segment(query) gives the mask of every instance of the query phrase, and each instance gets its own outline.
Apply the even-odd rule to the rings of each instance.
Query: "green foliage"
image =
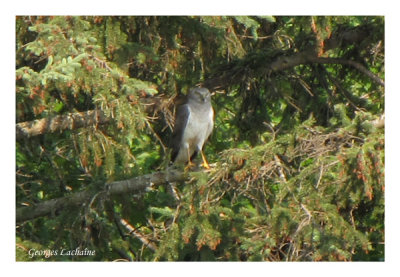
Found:
[[[379,78],[384,78],[384,17],[366,17],[181,16],[90,17],[86,16],[23,16],[16,19],[16,123],[28,122],[38,119],[94,110],[100,111],[111,121],[22,139],[16,142],[16,202],[18,208],[88,190],[100,191],[109,181],[126,179],[166,169],[174,98],[197,84],[208,84],[213,93],[212,99],[215,112],[215,129],[204,151],[213,166],[211,171],[189,171],[187,181],[177,184],[167,184],[136,195],[121,195],[106,199],[101,193],[75,209],[54,211],[52,215],[17,224],[16,257],[18,261],[82,260],[185,261],[384,261],[384,130],[373,123],[384,113],[384,89],[358,69],[341,64],[303,63],[281,70],[271,70],[271,64],[281,59],[291,59],[300,53],[313,50],[318,57],[343,59],[355,62]],[[73,249],[95,249],[95,255],[81,256],[46,255],[50,250]],[[37,249],[38,255],[30,257],[29,249]]]

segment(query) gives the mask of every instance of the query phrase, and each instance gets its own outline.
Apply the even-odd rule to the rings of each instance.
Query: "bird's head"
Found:
[[[211,95],[208,89],[206,88],[201,88],[198,87],[190,89],[188,96],[190,100],[191,99],[192,99],[196,101],[204,103],[206,102],[210,102],[211,98]]]

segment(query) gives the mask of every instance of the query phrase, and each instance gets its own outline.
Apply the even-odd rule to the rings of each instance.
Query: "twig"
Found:
[[[287,179],[284,173],[283,168],[283,167],[279,158],[277,155],[274,155],[274,159],[278,167],[279,175],[282,181],[287,182]]]
[[[315,187],[317,189],[321,181],[323,173],[323,164],[322,166],[321,164],[319,177],[317,183]]]
[[[306,207],[305,205],[301,203],[300,206],[305,212],[306,213],[308,217],[307,221],[307,225],[309,223],[312,217],[312,216],[310,212]]]
[[[119,218],[119,222],[129,231],[129,233],[138,239],[142,242],[144,246],[146,246],[153,251],[155,251],[157,250],[157,246],[151,242],[143,235],[136,229],[131,225],[128,222],[128,221],[122,218]]]
[[[325,71],[327,74],[329,80],[341,91],[343,95],[356,110],[362,110],[354,103],[353,102],[351,98],[352,98],[352,94],[342,87],[342,86],[336,78],[331,75],[325,68]]]
[[[145,122],[148,127],[152,132],[153,136],[157,139],[161,146],[162,146],[164,154],[167,153],[167,149],[166,147],[159,136],[158,135],[154,130],[151,125],[146,118]]]
[[[265,36],[257,37],[246,35],[239,35],[240,37],[247,38],[255,39],[259,40],[273,38],[273,36]]]
[[[111,67],[108,66],[107,62],[96,57],[92,55],[89,56],[99,64],[101,68],[104,68],[108,70],[108,71],[112,71]]]

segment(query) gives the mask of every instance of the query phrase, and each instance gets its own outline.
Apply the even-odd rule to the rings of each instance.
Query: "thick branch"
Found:
[[[16,222],[21,222],[31,220],[36,218],[53,214],[54,215],[60,211],[68,208],[82,205],[99,193],[103,193],[107,196],[119,194],[139,193],[145,191],[151,187],[157,186],[169,182],[177,182],[182,181],[186,178],[183,172],[176,170],[165,170],[167,171],[158,172],[133,178],[131,179],[113,182],[106,185],[104,190],[99,192],[88,191],[84,191],[72,194],[68,196],[50,200],[40,203],[30,207],[21,207],[16,210]]]
[[[58,211],[69,207],[73,207],[78,206],[84,203],[92,197],[94,193],[90,191],[83,191],[65,197],[54,199],[49,200],[35,205],[30,207],[21,207],[16,210],[16,221],[17,223],[52,214],[55,215]]]
[[[384,81],[361,64],[355,61],[338,58],[326,58],[318,57],[316,49],[311,45],[309,50],[289,55],[284,55],[284,53],[276,53],[276,56],[268,57],[263,57],[263,54],[259,55],[258,54],[250,53],[241,61],[234,61],[227,65],[217,73],[215,77],[207,79],[203,84],[203,85],[211,90],[218,89],[223,89],[228,87],[237,81],[243,74],[243,68],[250,70],[269,74],[273,72],[277,72],[303,64],[318,63],[342,64],[351,66],[366,75],[379,85],[384,86]],[[339,32],[324,40],[324,51],[350,45],[360,44],[371,32],[370,26],[361,26],[352,29]],[[260,59],[273,60],[272,62],[259,63]]]
[[[301,64],[317,63],[324,64],[339,64],[348,65],[353,67],[361,72],[370,78],[379,85],[384,86],[384,81],[376,75],[374,74],[361,64],[355,61],[338,58],[329,58],[319,57],[314,54],[313,51],[307,51],[305,52],[297,53],[291,56],[286,56],[278,58],[277,60],[270,64],[269,68],[269,72],[279,71],[294,67]]]
[[[262,72],[266,72],[268,74],[285,70],[299,65],[306,64],[316,63],[325,64],[340,64],[347,65],[351,66],[361,72],[367,76],[372,80],[379,85],[384,86],[384,81],[361,64],[355,61],[338,58],[327,58],[319,57],[312,51],[306,51],[298,53],[288,56],[280,56],[274,61],[268,65],[264,65],[264,69],[257,68],[253,68],[253,70],[262,70]],[[206,80],[203,85],[210,89],[217,89],[224,88],[232,84],[237,77],[238,74],[236,66],[233,70],[228,70],[220,74],[220,76]],[[250,65],[254,63],[251,59],[242,66]]]
[[[46,133],[61,132],[65,130],[72,130],[83,127],[99,124],[104,124],[109,122],[111,120],[105,116],[103,112],[95,110],[85,112],[79,113],[71,113],[64,115],[58,115],[58,116],[40,119],[28,122],[24,122],[16,124],[16,139],[19,140],[25,137],[29,138],[30,137],[35,136]]]
[[[113,121],[108,117],[101,110],[90,110],[85,112],[70,113],[36,120],[18,123],[16,125],[16,139],[20,140],[24,138],[28,138],[47,133],[62,132],[65,130],[73,130],[94,125],[108,124]],[[163,95],[160,96],[141,98],[140,101],[144,108],[145,112],[154,117],[154,115],[160,112],[166,113],[170,105],[169,101],[170,99]]]

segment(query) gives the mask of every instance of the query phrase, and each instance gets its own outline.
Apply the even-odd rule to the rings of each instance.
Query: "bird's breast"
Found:
[[[209,128],[210,130],[210,123],[212,124],[213,118],[213,113],[212,109],[204,113],[196,113],[192,112],[190,113],[183,137],[183,140],[191,145],[203,145],[210,133]]]

